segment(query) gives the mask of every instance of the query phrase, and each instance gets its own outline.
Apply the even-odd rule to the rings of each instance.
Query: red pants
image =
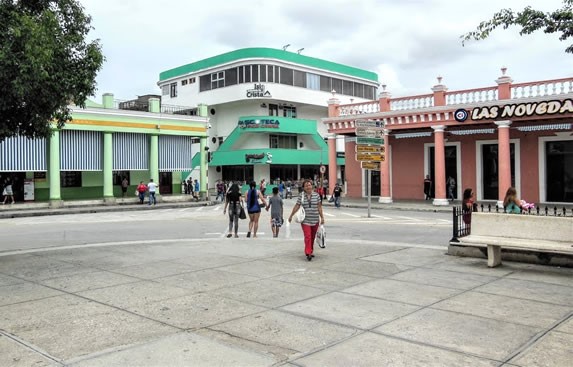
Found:
[[[319,226],[320,223],[316,223],[315,225],[311,225],[301,224],[302,230],[304,235],[305,251],[305,255],[309,255],[313,254],[313,246]]]

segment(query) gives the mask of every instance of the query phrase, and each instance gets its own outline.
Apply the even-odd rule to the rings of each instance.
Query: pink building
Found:
[[[335,139],[344,137],[346,146],[343,178],[346,184],[347,197],[366,197],[366,171],[356,159],[356,121],[375,121],[383,123],[385,159],[381,162],[380,171],[372,171],[371,195],[380,197],[378,201],[387,203],[397,200],[424,198],[423,181],[428,174],[432,181],[433,205],[448,205],[449,181],[456,181],[451,193],[456,200],[461,200],[464,188],[473,188],[478,201],[501,202],[508,187],[515,186],[520,198],[533,203],[573,203],[573,78],[522,83],[514,84],[503,67],[501,76],[496,80],[497,86],[465,90],[449,91],[439,78],[431,94],[394,98],[384,89],[378,101],[345,105],[340,105],[334,93],[329,103],[329,117],[323,120],[331,134],[329,141],[329,155],[335,155]],[[341,172],[337,166],[329,165],[330,191]],[[335,157],[330,157],[329,162],[336,162]]]

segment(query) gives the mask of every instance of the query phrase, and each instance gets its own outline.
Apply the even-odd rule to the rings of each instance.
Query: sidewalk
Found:
[[[211,201],[202,201],[198,202],[185,195],[161,196],[156,206],[149,207],[146,202],[144,205],[139,204],[139,200],[135,198],[117,198],[115,204],[109,205],[100,200],[65,201],[63,208],[54,209],[50,208],[48,202],[22,202],[14,204],[0,205],[0,219],[5,218],[12,218],[51,215],[104,212],[146,210],[158,208],[162,209],[213,205],[219,204],[211,196]],[[383,204],[378,202],[378,197],[371,198],[371,209],[409,210],[439,212],[451,212],[452,205],[460,205],[459,201],[455,201],[451,204],[446,206],[434,206],[431,201],[417,200],[410,200],[396,201],[390,204]],[[367,199],[352,199],[342,198],[341,207],[363,208],[367,208],[368,204]],[[323,205],[333,207],[333,203],[325,201]],[[292,199],[285,199],[286,203]]]
[[[0,366],[13,366],[300,366],[570,366],[573,355],[573,270],[506,262],[500,268],[488,269],[485,260],[447,256],[445,248],[374,241],[330,240],[325,249],[315,249],[316,257],[310,262],[305,260],[300,229],[292,227],[292,238],[235,238],[174,240],[76,246],[62,249],[41,250],[24,254],[0,254]]]

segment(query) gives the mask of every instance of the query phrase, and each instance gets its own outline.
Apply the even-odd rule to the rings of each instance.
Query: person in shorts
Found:
[[[281,227],[284,221],[283,218],[283,199],[279,195],[279,190],[276,186],[272,190],[273,195],[269,199],[266,209],[267,211],[271,208],[271,218],[270,220],[273,237],[278,237],[280,227]]]

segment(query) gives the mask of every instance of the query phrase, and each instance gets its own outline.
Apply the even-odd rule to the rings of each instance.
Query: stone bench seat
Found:
[[[554,217],[529,215],[488,213],[472,213],[471,228],[471,235],[459,238],[459,245],[487,248],[488,267],[494,267],[501,264],[501,248],[523,251],[530,251],[542,253],[573,255],[573,217]]]

